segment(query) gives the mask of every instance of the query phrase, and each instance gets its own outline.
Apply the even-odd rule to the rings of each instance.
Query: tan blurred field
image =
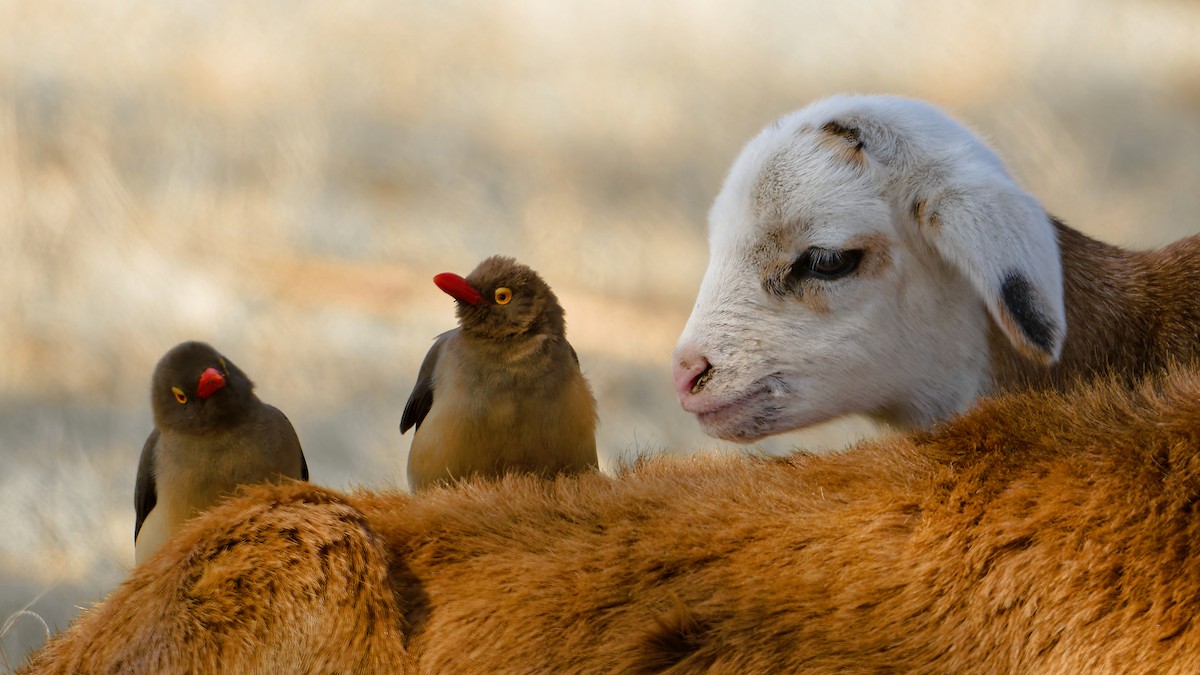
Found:
[[[155,360],[178,340],[210,340],[256,379],[261,396],[290,414],[304,444],[314,480],[332,486],[402,486],[408,442],[396,425],[430,338],[453,325],[453,303],[428,281],[438,271],[466,272],[492,252],[513,255],[544,273],[567,307],[569,332],[601,405],[601,449],[607,464],[639,453],[719,448],[677,406],[670,385],[669,356],[705,265],[704,217],[740,145],[771,120],[820,96],[845,91],[896,92],[941,103],[993,141],[1025,185],[1068,223],[1111,242],[1149,247],[1200,229],[1200,5],[1182,0],[961,2],[931,0],[860,2],[379,2],[20,2],[0,2],[0,486],[0,621],[28,605],[56,630],[118,583],[132,565],[132,489],[138,452],[151,424],[146,389]],[[764,450],[840,446],[874,428],[852,420],[765,443]],[[9,665],[42,640],[41,624],[23,616],[0,640]]]

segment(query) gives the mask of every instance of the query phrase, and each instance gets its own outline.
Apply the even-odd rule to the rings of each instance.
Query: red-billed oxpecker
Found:
[[[152,376],[151,403],[155,427],[145,442],[139,462],[135,493],[135,558],[138,565],[150,557],[187,518],[214,505],[241,485],[277,480],[281,477],[308,479],[307,465],[297,436],[289,420],[278,409],[261,401],[253,392],[253,384],[243,372],[206,343],[184,342],[169,350],[158,363]]]
[[[483,261],[466,278],[446,272],[433,278],[436,285],[456,300],[459,326],[438,336],[419,369],[417,382],[402,415],[401,432],[416,427],[407,465],[408,480],[413,491],[473,475],[495,477],[511,471],[535,473],[549,478],[560,473],[581,473],[597,467],[595,401],[582,374],[576,353],[565,337],[564,312],[554,293],[536,272],[508,257],[494,256]]]

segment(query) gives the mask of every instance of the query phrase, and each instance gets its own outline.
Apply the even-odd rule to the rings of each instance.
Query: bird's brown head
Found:
[[[565,330],[564,313],[555,295],[542,278],[533,270],[510,257],[494,256],[483,261],[465,278],[452,273],[443,273],[434,277],[435,285],[457,300],[456,314],[464,334],[479,338],[502,339],[528,335],[544,334],[562,336]]]
[[[162,430],[171,430],[186,433],[197,433],[235,424],[251,412],[251,403],[257,399],[253,393],[253,384],[240,369],[206,343],[190,341],[175,346],[160,359],[154,371],[151,387],[151,404],[156,427]]]

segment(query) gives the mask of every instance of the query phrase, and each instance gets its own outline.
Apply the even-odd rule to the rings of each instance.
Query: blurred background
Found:
[[[432,336],[454,325],[453,303],[429,281],[439,271],[467,272],[493,252],[512,255],[543,273],[567,308],[568,332],[600,404],[600,448],[606,466],[641,453],[721,448],[678,408],[671,387],[669,358],[706,264],[705,212],[743,142],[774,118],[827,94],[850,91],[899,93],[932,100],[977,129],[998,148],[1022,183],[1073,226],[1109,241],[1148,248],[1200,229],[1200,3],[1165,0],[1016,0],[1005,3],[917,0],[744,2],[696,1],[323,2],[0,0],[0,514],[0,620],[14,618],[0,640],[0,667],[15,665],[45,637],[39,616],[55,631],[113,588],[132,567],[133,485],[138,454],[151,425],[147,393],[152,366],[167,349],[186,338],[210,341],[257,380],[259,396],[286,411],[298,429],[315,482],[335,487],[402,487],[409,436],[398,433],[399,416]],[[859,419],[764,442],[762,450],[835,448],[880,431]]]

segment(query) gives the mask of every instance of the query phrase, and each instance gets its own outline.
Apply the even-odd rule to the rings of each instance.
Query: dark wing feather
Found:
[[[137,476],[135,486],[135,511],[136,515],[135,528],[135,542],[145,519],[157,503],[157,497],[154,470],[154,460],[155,448],[160,435],[158,429],[154,429],[150,434],[145,443],[139,460]]]
[[[277,408],[269,404],[261,403],[256,415],[260,424],[269,431],[265,432],[271,438],[276,439],[280,446],[281,462],[287,462],[288,458],[298,456],[300,464],[298,478],[304,481],[309,481],[309,473],[307,463],[297,434],[293,425],[285,414]],[[295,475],[285,472],[289,476],[295,478]]]
[[[401,434],[414,426],[418,428],[432,407],[434,392],[433,376],[439,354],[445,342],[457,333],[459,329],[453,329],[438,336],[433,345],[425,357],[419,370],[416,383],[403,412],[400,427]]]

